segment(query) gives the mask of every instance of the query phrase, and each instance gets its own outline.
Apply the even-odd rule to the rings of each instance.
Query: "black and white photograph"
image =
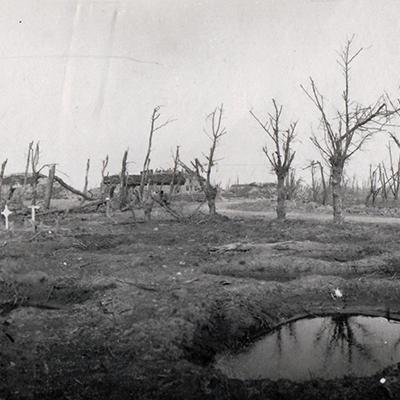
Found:
[[[0,400],[400,400],[400,0],[0,0]]]

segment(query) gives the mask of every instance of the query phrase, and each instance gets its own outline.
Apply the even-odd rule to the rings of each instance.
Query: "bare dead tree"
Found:
[[[88,178],[90,167],[90,158],[88,158],[86,163],[85,176],[83,192],[87,197],[88,191]],[[85,199],[86,198],[82,198],[82,203]]]
[[[367,200],[372,197],[372,204],[375,205],[375,200],[379,192],[383,202],[387,202],[391,193],[393,196],[394,200],[398,200],[399,193],[400,187],[400,157],[397,162],[397,166],[395,166],[392,153],[391,147],[389,142],[388,146],[389,158],[389,167],[386,167],[384,161],[380,162],[373,172],[370,171],[370,188]]]
[[[311,172],[311,180],[312,198],[313,202],[318,202],[319,193],[320,191],[320,187],[318,183],[317,184],[316,173],[316,165],[313,161],[310,166]]]
[[[23,185],[21,193],[19,197],[19,202],[20,200],[21,205],[23,205],[23,201],[27,187],[29,170],[31,163],[31,158],[33,151],[33,147],[34,143],[33,141],[28,144],[28,150],[26,158],[26,162],[25,166],[24,177]]]
[[[309,165],[308,165],[303,169],[310,169],[311,175],[311,197],[313,202],[318,202],[320,191],[321,188],[316,176],[317,162],[313,160],[314,161],[311,161]]]
[[[200,187],[204,194],[208,205],[210,216],[214,216],[217,214],[216,209],[216,199],[218,191],[218,186],[212,183],[212,171],[217,162],[215,156],[216,150],[221,138],[227,133],[226,128],[222,125],[224,112],[223,104],[215,108],[206,118],[206,122],[210,125],[205,131],[205,133],[211,141],[211,145],[208,154],[204,156],[206,161],[202,162],[197,157],[191,162],[192,168],[188,168],[185,164],[181,163],[185,170],[195,176],[198,182]]]
[[[263,148],[263,150],[277,177],[277,216],[278,220],[284,220],[286,217],[286,207],[285,202],[286,198],[285,181],[296,153],[292,151],[292,144],[295,137],[295,131],[297,122],[291,123],[286,130],[282,130],[280,126],[283,106],[278,106],[274,98],[273,101],[274,113],[268,113],[265,123],[250,110],[250,113],[262,128],[266,134],[268,139],[272,142],[272,147],[271,151],[267,143]]]
[[[32,196],[32,205],[36,205],[37,199],[37,187],[39,179],[41,169],[44,167],[40,168],[39,169],[40,147],[39,142],[37,142],[35,148],[35,150],[31,149],[31,166],[32,174],[31,178]]]
[[[302,179],[296,177],[296,172],[294,168],[291,168],[288,173],[285,182],[285,184],[286,200],[293,200],[296,196],[301,186]]]
[[[400,99],[397,99],[397,101],[393,101],[387,93],[386,95],[387,101],[389,102],[392,107],[394,113],[399,117],[400,117]],[[389,132],[390,137],[391,137],[399,149],[400,149],[400,140],[395,133],[391,132]]]
[[[44,164],[39,167],[40,155],[40,145],[37,141],[34,151],[32,146],[34,145],[30,146],[31,150],[30,162],[31,166],[31,182],[30,182],[32,189],[32,205],[36,205],[37,201],[37,190],[39,179],[46,178],[46,176],[42,174],[43,169],[47,168],[51,169],[55,164]],[[75,189],[69,185],[56,175],[54,173],[54,177],[51,179],[56,182],[69,191],[75,194],[80,196],[86,200],[92,200],[92,196],[89,196],[89,194]]]
[[[389,145],[389,154],[391,167],[392,179],[391,189],[395,200],[398,200],[399,196],[400,186],[400,155],[399,157],[397,170],[395,173],[391,149],[390,144]],[[393,109],[395,114],[400,117],[400,99],[397,99],[396,104],[392,101],[387,94],[387,98]],[[389,132],[390,135],[399,149],[400,149],[400,139],[393,132]]]
[[[315,163],[319,166],[320,172],[320,176],[322,188],[322,202],[321,200],[322,205],[326,205],[328,200],[328,195],[329,185],[327,185],[324,170],[324,168],[321,162],[319,161],[315,161]]]
[[[145,156],[141,178],[139,189],[138,197],[142,203],[145,201],[144,196],[144,189],[148,183],[151,158],[150,159],[152,149],[152,145],[154,133],[158,131],[174,121],[172,120],[168,120],[162,123],[158,122],[161,115],[160,110],[161,106],[156,106],[153,110],[151,118],[150,130],[149,134],[147,151]]]
[[[128,197],[127,194],[127,166],[128,148],[123,154],[121,170],[120,175],[120,186],[119,201],[119,205],[120,209],[123,209],[127,204]]]
[[[161,106],[156,106],[153,110],[151,117],[150,129],[147,149],[143,165],[143,169],[141,173],[141,178],[139,188],[135,190],[136,202],[139,206],[144,209],[145,217],[146,220],[150,220],[154,202],[153,196],[151,194],[151,190],[152,186],[151,181],[150,167],[152,146],[154,133],[158,131],[174,121],[169,119],[164,122],[158,122],[161,116],[160,111]],[[147,190],[144,189],[147,187]]]
[[[33,148],[33,143],[30,147],[31,151],[30,159],[31,163],[31,172],[32,170],[31,176],[32,198],[32,205],[36,205],[37,201],[37,190],[39,179],[43,177],[41,171],[45,168],[51,167],[49,164],[45,164],[39,167],[40,155],[40,145],[38,141],[34,149]]]
[[[311,194],[313,202],[318,202],[320,201],[322,205],[326,205],[328,200],[329,189],[329,185],[327,184],[323,166],[321,162],[317,160],[312,160],[309,165],[304,168],[305,169],[310,168],[311,174]],[[318,181],[317,174],[317,169],[319,169],[319,175],[320,177]]]
[[[388,197],[388,187],[387,189],[388,181],[387,171],[383,162],[378,164],[378,178],[381,190],[380,191],[381,196],[383,201],[387,203]]]
[[[56,168],[56,164],[49,165],[48,178],[45,197],[45,209],[49,209],[50,208],[51,200],[53,192],[54,181]]]
[[[32,155],[33,149],[33,147],[34,141],[30,142],[28,146],[28,150],[26,159],[26,163],[24,177],[24,181],[23,186],[26,187],[27,183],[28,176],[30,164],[30,160]]]
[[[368,207],[370,199],[372,199],[372,205],[375,206],[376,200],[377,197],[381,189],[378,185],[378,168],[373,169],[372,165],[370,165],[369,168],[369,191],[365,201],[365,203]]]
[[[7,159],[2,162],[0,170],[0,207],[2,203],[2,188],[5,171],[6,166],[8,161],[8,159]]]
[[[311,141],[320,152],[330,168],[333,208],[333,218],[335,223],[343,223],[343,198],[342,187],[345,164],[356,152],[362,149],[364,144],[375,134],[385,128],[394,112],[388,110],[383,98],[379,98],[374,104],[364,107],[352,101],[350,93],[350,72],[352,64],[362,51],[362,47],[354,52],[352,49],[353,38],[346,42],[344,49],[340,52],[338,62],[344,77],[344,89],[342,93],[343,105],[343,110],[336,110],[335,118],[329,119],[324,102],[324,98],[319,91],[313,79],[310,77],[310,90],[301,85],[302,89],[315,106],[319,112],[323,134],[322,138],[315,135],[311,136]]]
[[[388,147],[390,168],[391,178],[390,190],[391,190],[394,200],[398,200],[399,196],[400,186],[400,156],[399,156],[396,167],[394,161],[391,146],[389,141]]]
[[[101,179],[100,190],[102,196],[103,196],[106,194],[104,193],[105,189],[104,181],[106,174],[106,170],[108,166],[109,162],[109,158],[108,153],[103,161],[102,159]]]
[[[170,200],[171,198],[174,193],[176,187],[175,183],[177,172],[178,167],[179,163],[179,146],[177,146],[176,149],[174,160],[173,172],[169,190],[169,196]]]

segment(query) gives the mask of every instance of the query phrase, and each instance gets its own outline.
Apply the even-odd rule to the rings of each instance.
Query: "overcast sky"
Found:
[[[354,99],[365,104],[372,102],[385,90],[400,98],[400,0],[201,0],[138,0],[123,1],[93,0],[0,0],[0,126],[1,132],[0,159],[9,158],[8,172],[22,172],[28,141],[40,139],[43,163],[55,162],[75,186],[82,187],[86,158],[91,157],[90,187],[99,184],[101,159],[110,154],[110,173],[117,173],[123,151],[129,146],[130,172],[138,172],[143,164],[152,108],[162,104],[162,117],[177,120],[155,135],[152,167],[168,167],[174,147],[180,144],[182,158],[187,161],[207,150],[209,142],[203,132],[205,116],[218,104],[224,103],[226,112],[224,122],[229,133],[223,139],[218,152],[219,163],[215,179],[224,183],[238,179],[242,182],[273,180],[262,149],[265,137],[249,114],[250,107],[259,113],[271,110],[271,97],[284,105],[285,123],[299,119],[296,165],[300,169],[310,160],[318,156],[308,139],[312,129],[318,130],[318,115],[300,88],[312,75],[332,107],[337,106],[343,80],[335,60],[346,39],[356,34],[355,47],[365,47],[353,69],[351,93]],[[348,173],[363,176],[370,162],[377,162],[386,156],[387,135],[382,134],[369,144],[366,151],[349,164]]]

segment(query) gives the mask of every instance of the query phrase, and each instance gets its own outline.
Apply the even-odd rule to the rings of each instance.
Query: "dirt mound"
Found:
[[[86,250],[90,251],[115,248],[121,244],[125,243],[127,239],[125,235],[110,235],[88,234],[82,234],[74,236],[74,242],[73,246],[82,250]]]

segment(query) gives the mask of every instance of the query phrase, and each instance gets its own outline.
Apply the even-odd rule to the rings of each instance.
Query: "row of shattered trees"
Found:
[[[59,194],[60,190],[65,190],[86,200],[91,200],[86,188],[82,192],[67,184],[63,179],[56,175],[56,164],[46,164],[40,165],[40,143],[29,142],[24,174],[17,174],[8,178],[4,176],[8,160],[3,161],[0,167],[0,208],[6,204],[13,203],[14,207],[24,207],[24,202],[28,200],[32,206],[36,206],[39,200],[44,209],[48,210],[53,196]],[[46,180],[46,185],[41,184],[42,179]],[[48,175],[43,174],[47,168]]]
[[[369,207],[392,208],[398,208],[400,197],[400,156],[394,157],[392,145],[389,141],[387,148],[387,161],[383,160],[376,165],[370,164],[368,177],[361,181],[354,175],[350,177],[344,174],[342,181],[342,195],[346,206],[359,208],[361,206]],[[332,205],[332,192],[330,178],[323,163],[317,160],[313,160],[302,169],[310,171],[310,183],[305,183],[303,179],[297,177],[296,170],[292,167],[286,177],[285,186],[286,200],[304,203],[313,207]]]
[[[341,94],[344,109],[335,111],[332,118],[328,114],[327,108],[314,80],[310,77],[310,84],[308,88],[301,85],[302,90],[318,111],[320,116],[320,127],[322,132],[320,135],[312,134],[311,141],[318,150],[325,164],[329,169],[329,177],[326,178],[322,163],[314,160],[309,166],[312,176],[311,191],[314,201],[320,200],[323,204],[328,204],[328,197],[331,197],[334,223],[343,223],[343,206],[344,190],[348,184],[345,174],[345,165],[354,154],[359,151],[368,140],[378,132],[383,132],[394,126],[392,122],[393,118],[400,115],[400,100],[397,105],[390,99],[388,95],[382,96],[372,105],[362,106],[352,100],[350,93],[350,72],[353,62],[364,49],[352,50],[353,39],[349,39],[346,43],[337,60],[344,77],[344,88]],[[296,153],[293,149],[293,142],[295,138],[296,123],[292,123],[285,129],[281,128],[282,108],[273,99],[273,112],[267,114],[266,118],[261,118],[252,111],[250,113],[266,134],[269,144],[265,146],[263,150],[277,177],[277,213],[278,219],[284,219],[286,215],[286,201],[292,191],[298,189],[298,184],[291,172],[291,166]],[[365,201],[374,203],[379,192],[388,199],[391,193],[396,200],[399,194],[400,184],[400,164],[395,168],[393,161],[391,148],[389,147],[390,167],[386,168],[382,163],[375,169],[371,168],[367,195]],[[400,143],[394,134],[390,134],[400,148]]]
[[[113,209],[117,208],[123,211],[131,210],[135,219],[135,209],[144,209],[145,219],[150,219],[154,204],[157,203],[177,219],[186,219],[184,215],[170,206],[170,200],[181,180],[182,174],[181,169],[193,180],[197,180],[197,186],[203,194],[202,198],[208,205],[210,216],[216,215],[216,208],[215,204],[218,190],[218,186],[212,183],[212,170],[215,164],[215,151],[220,138],[227,132],[222,124],[223,112],[224,112],[222,104],[206,117],[211,129],[207,133],[211,141],[211,146],[209,152],[205,157],[206,162],[201,162],[197,157],[189,166],[182,161],[179,156],[179,145],[176,150],[172,174],[168,174],[171,180],[168,194],[156,189],[157,187],[152,180],[154,174],[150,168],[151,154],[154,134],[172,121],[160,122],[160,106],[155,107],[152,113],[147,149],[139,183],[135,182],[133,189],[129,181],[131,177],[128,172],[128,149],[123,153],[121,169],[116,184],[112,182],[108,185],[106,182],[109,177],[106,173],[109,161],[108,154],[103,161],[101,170],[102,180],[99,190],[88,190],[88,178],[90,166],[90,159],[87,160],[86,166],[85,183],[82,191],[72,187],[56,174],[56,164],[39,164],[40,154],[40,143],[29,143],[26,161],[25,173],[18,177],[18,184],[14,187],[8,181],[5,185],[5,172],[8,159],[0,165],[0,208],[9,203],[13,203],[14,207],[24,208],[24,202],[28,201],[33,206],[39,202],[45,210],[49,210],[52,198],[57,188],[61,188],[76,196],[80,197],[82,201],[80,205],[73,207],[78,210],[91,207],[98,210],[100,206],[105,205],[107,214]],[[43,174],[47,169],[48,175]],[[3,188],[7,187],[7,191]]]
[[[341,94],[344,109],[335,111],[332,118],[328,114],[323,97],[312,78],[308,88],[300,85],[305,94],[319,112],[321,135],[312,134],[310,140],[318,150],[324,162],[314,161],[309,165],[312,177],[311,190],[313,200],[321,199],[322,204],[328,204],[328,197],[333,209],[333,218],[336,223],[343,223],[343,200],[347,182],[345,175],[345,165],[354,154],[359,151],[368,140],[377,133],[386,131],[393,126],[393,118],[400,115],[400,100],[393,102],[388,95],[382,96],[372,105],[362,106],[351,99],[350,91],[350,72],[353,62],[364,49],[352,50],[353,39],[349,39],[339,54],[338,62],[344,77],[344,88]],[[250,110],[251,115],[266,135],[266,144],[262,149],[277,178],[277,219],[284,220],[286,216],[286,201],[291,198],[299,187],[299,183],[293,172],[292,165],[296,152],[292,149],[296,134],[297,121],[282,129],[282,106],[272,99],[273,110],[263,118]],[[160,107],[155,107],[151,117],[149,140],[139,183],[132,192],[128,184],[129,176],[127,170],[128,151],[124,152],[119,179],[118,201],[120,210],[142,208],[149,219],[153,205],[156,201],[178,220],[183,216],[171,207],[165,197],[155,196],[151,188],[151,173],[150,166],[153,135],[172,121],[160,122]],[[174,181],[179,168],[196,180],[207,204],[211,216],[216,215],[216,202],[218,187],[212,180],[212,174],[216,161],[216,150],[220,140],[227,132],[223,124],[224,109],[222,104],[207,116],[205,132],[211,143],[209,150],[202,160],[196,158],[189,164],[185,164],[179,157],[179,146],[175,155],[170,195],[173,191]],[[27,160],[23,188],[27,187],[28,178],[32,193],[32,204],[36,204],[38,183],[44,168],[48,169],[48,182],[45,195],[44,208],[49,208],[54,182],[85,200],[103,203],[110,201],[103,184],[100,195],[96,199],[87,187],[90,160],[87,161],[85,184],[83,192],[71,187],[56,175],[55,164],[39,166],[39,143],[35,147],[30,142]],[[390,164],[389,168],[382,163],[375,169],[370,168],[370,177],[366,202],[375,202],[378,194],[388,199],[391,194],[397,200],[400,190],[400,160],[396,168],[393,163],[392,152],[389,147]],[[7,160],[0,167],[0,203],[2,183]],[[103,181],[108,162],[108,156],[103,162],[102,175]],[[323,163],[329,168],[329,178],[324,175]],[[394,134],[390,133],[396,144],[400,149],[400,143]]]
[[[171,201],[180,183],[183,169],[186,176],[190,177],[190,181],[196,181],[198,187],[202,194],[203,203],[207,202],[210,216],[216,216],[216,199],[218,191],[218,186],[212,182],[212,171],[215,164],[215,151],[221,137],[226,134],[226,130],[222,123],[224,109],[222,104],[206,117],[210,127],[206,132],[211,141],[211,145],[208,153],[205,157],[205,163],[196,158],[188,166],[180,159],[179,146],[177,146],[172,169],[168,175],[169,181],[164,182],[163,187],[169,186],[168,191],[160,190],[153,180],[153,172],[150,168],[151,156],[154,134],[172,121],[159,122],[160,114],[160,107],[155,107],[152,114],[147,149],[139,181],[133,187],[129,184],[130,176],[127,171],[128,150],[125,151],[122,160],[121,170],[118,179],[118,193],[114,193],[115,185],[105,185],[106,179],[105,173],[108,163],[108,155],[103,162],[101,194],[109,202],[112,198],[121,211],[131,210],[135,219],[135,209],[143,209],[145,217],[149,221],[155,202],[177,220],[182,220],[186,218],[182,213],[171,206]]]
[[[393,120],[396,116],[400,116],[400,100],[393,102],[387,94],[380,97],[373,105],[363,106],[352,100],[350,93],[350,72],[353,62],[362,53],[362,48],[353,51],[353,37],[345,43],[337,61],[344,78],[344,88],[341,94],[343,109],[334,111],[333,117],[329,116],[324,102],[324,98],[311,77],[309,88],[301,87],[307,97],[319,112],[321,135],[313,134],[310,139],[313,145],[318,149],[323,161],[312,161],[307,168],[311,168],[311,185],[308,189],[313,201],[332,205],[334,223],[343,223],[343,201],[346,194],[354,198],[364,196],[365,203],[374,205],[379,195],[385,203],[391,198],[396,201],[400,192],[400,159],[396,166],[393,157],[392,150],[389,144],[389,167],[383,161],[374,169],[370,167],[369,179],[361,190],[356,182],[347,178],[345,172],[346,164],[356,152],[360,151],[369,139],[379,132],[388,132],[400,149],[400,141],[388,129],[394,127]],[[301,188],[300,181],[296,179],[292,165],[296,152],[292,149],[296,134],[297,121],[282,129],[282,116],[283,108],[273,98],[272,103],[274,109],[263,118],[250,110],[251,115],[266,135],[267,141],[263,151],[277,178],[277,218],[283,221],[286,217],[286,200],[293,198]],[[215,154],[219,141],[226,131],[222,124],[224,110],[222,104],[207,117],[208,126],[206,132],[211,142],[210,150],[202,163],[197,157],[189,166],[180,161],[178,149],[175,159],[174,174],[178,165],[197,180],[207,202],[210,215],[216,215],[215,203],[219,187],[211,183],[211,174],[216,161]],[[144,185],[149,167],[154,118],[152,118],[149,146],[144,165],[141,185],[136,196],[139,203],[143,201]],[[324,164],[329,168],[329,175],[325,175]],[[157,119],[159,115],[155,109]],[[158,128],[166,125],[162,123]]]

